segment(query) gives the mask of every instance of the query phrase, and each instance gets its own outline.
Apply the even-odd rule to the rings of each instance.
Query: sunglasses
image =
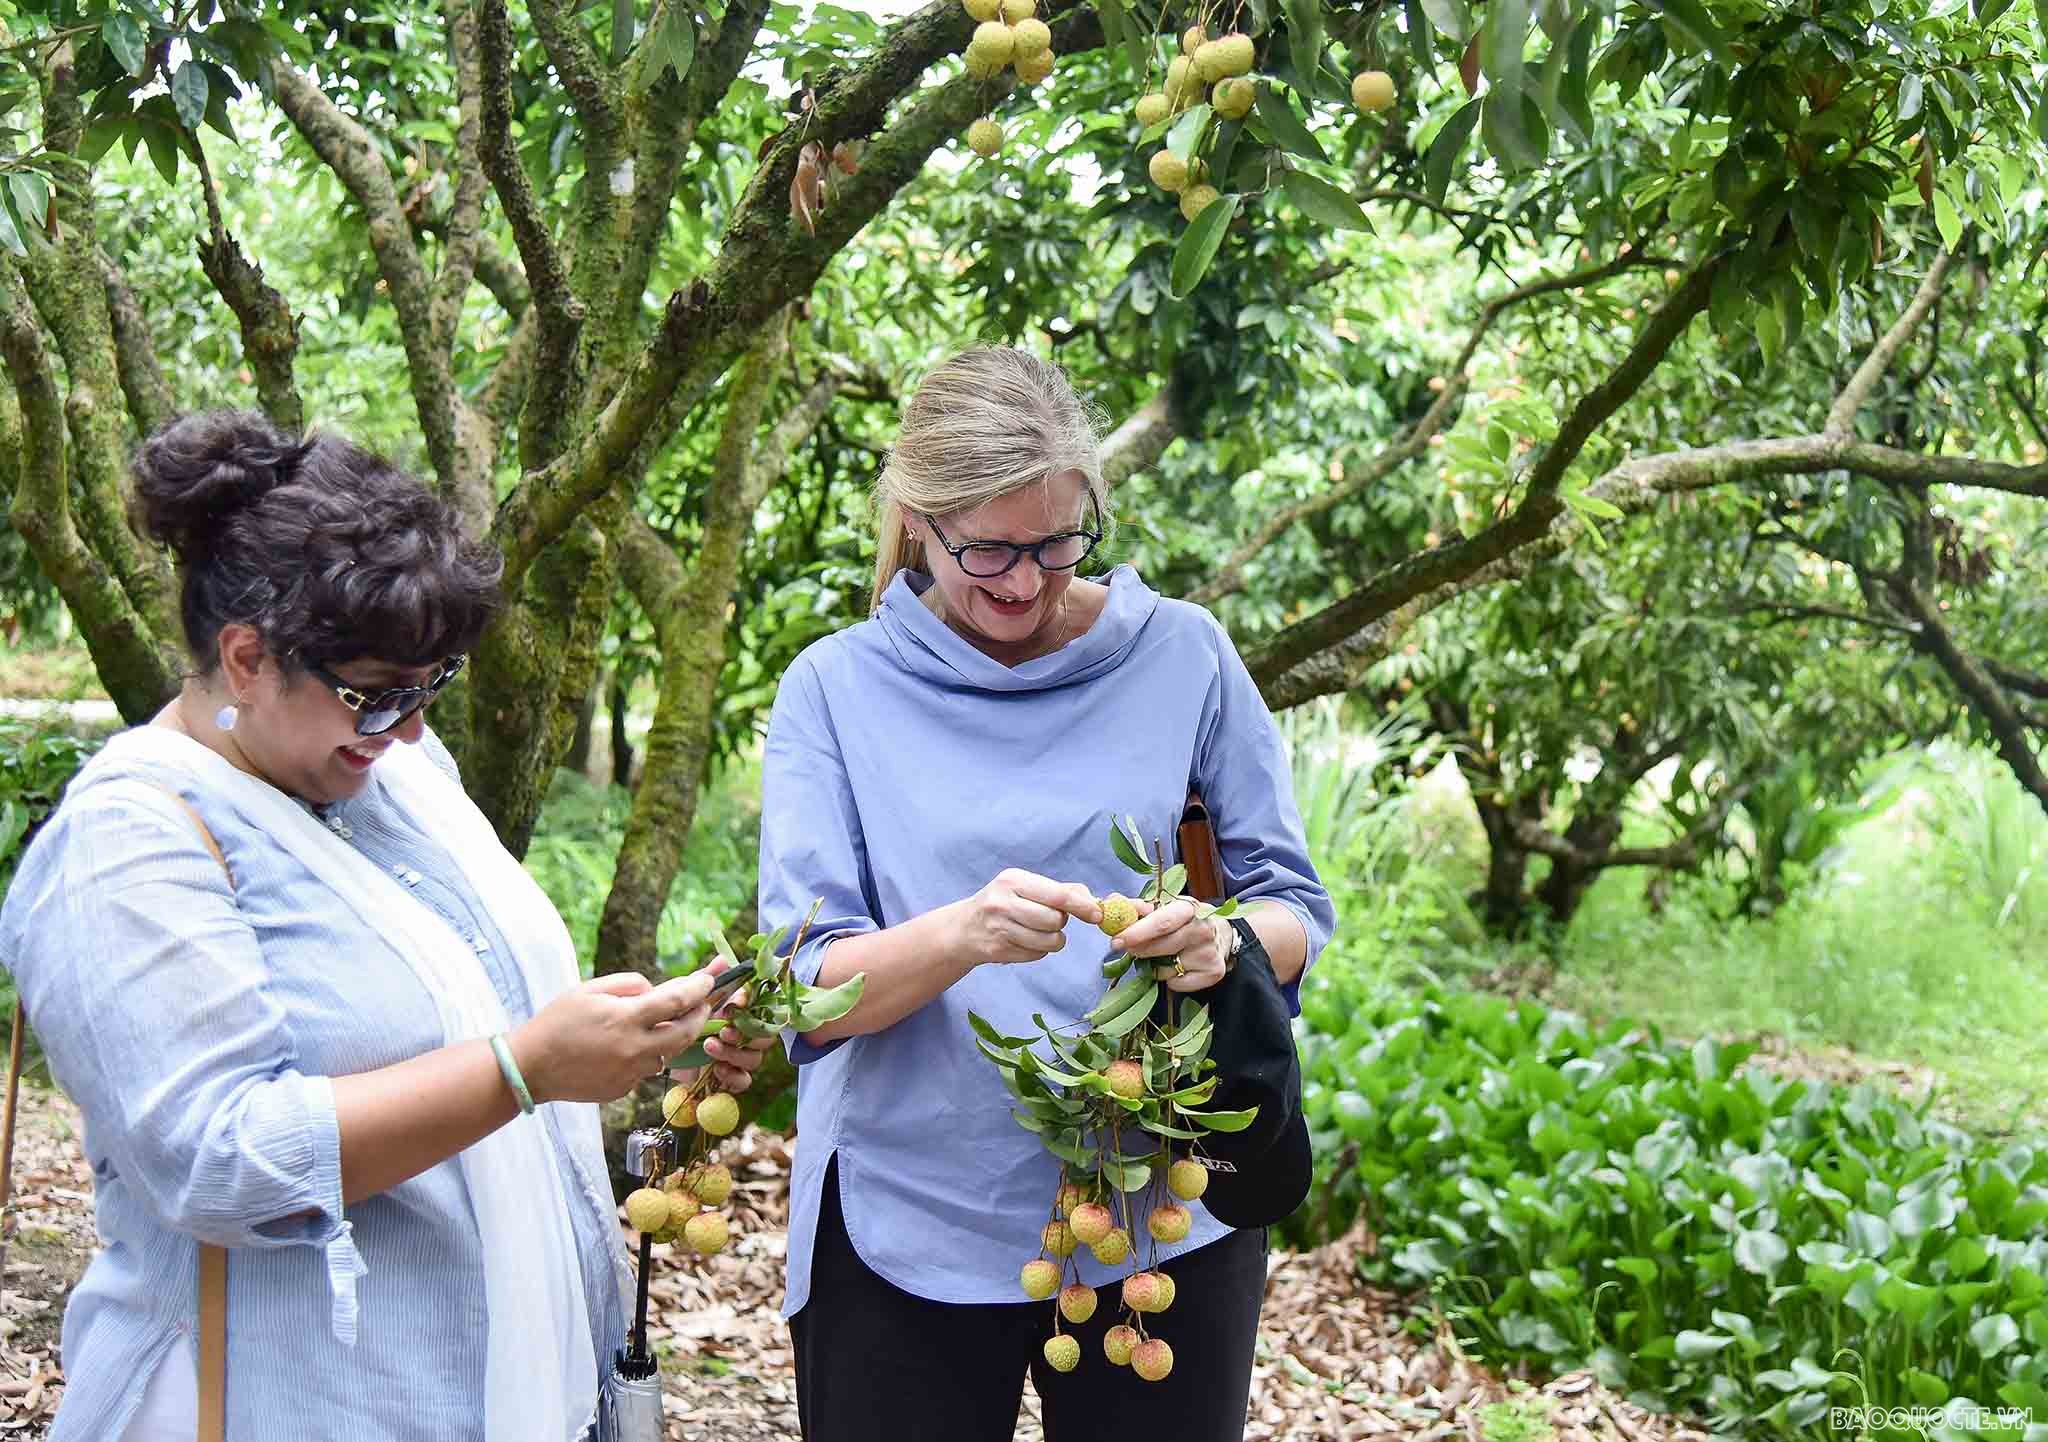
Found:
[[[370,693],[351,685],[321,665],[307,662],[306,671],[332,689],[343,704],[356,713],[355,732],[361,736],[382,735],[392,730],[428,705],[465,664],[466,656],[458,654],[444,661],[436,675],[427,685],[391,688]]]

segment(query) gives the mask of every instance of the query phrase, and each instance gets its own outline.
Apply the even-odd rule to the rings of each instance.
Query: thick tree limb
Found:
[[[1945,251],[1937,258],[1908,307],[1864,359],[1831,406],[1823,429],[1830,435],[1850,432],[1857,416],[1881,376],[1886,373],[1933,308],[1955,260],[1955,253]]]
[[[459,113],[455,141],[456,176],[454,197],[443,236],[443,251],[429,304],[429,324],[433,345],[441,354],[451,354],[469,288],[477,272],[484,200],[489,186],[478,156],[482,84],[478,51],[478,0],[445,0],[443,9],[455,77]]]
[[[0,257],[0,354],[12,383],[21,426],[18,484],[11,501],[10,519],[78,621],[100,679],[129,723],[142,723],[179,688],[179,669],[170,638],[160,638],[126,591],[112,568],[87,545],[73,522],[67,466],[67,422],[54,370],[25,289],[12,264]]]
[[[1610,847],[1594,850],[1573,844],[1571,840],[1524,816],[1512,820],[1512,838],[1526,850],[1551,857],[1582,873],[1635,865],[1683,871],[1700,865],[1702,847],[1720,836],[1734,807],[1753,789],[1753,783],[1725,785],[1708,810],[1678,839],[1659,847]]]
[[[99,257],[104,283],[120,384],[129,412],[138,432],[146,436],[171,419],[176,411],[175,399],[161,365],[149,319],[123,273],[103,252]]]
[[[268,284],[260,267],[250,261],[225,225],[217,188],[202,153],[197,159],[209,224],[209,238],[198,247],[203,272],[238,319],[244,354],[249,363],[263,411],[278,425],[296,433],[305,422],[303,401],[297,391],[294,368],[300,337],[297,322],[283,296]]]
[[[1162,388],[1121,423],[1103,442],[1100,453],[1105,484],[1112,490],[1134,474],[1154,464],[1179,433],[1172,411],[1168,391]]]

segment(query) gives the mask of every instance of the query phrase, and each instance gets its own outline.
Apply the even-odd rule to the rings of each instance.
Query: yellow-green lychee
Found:
[[[1204,27],[1198,24],[1188,26],[1182,33],[1180,44],[1182,54],[1190,56],[1194,55],[1209,38]]]
[[[696,1125],[697,1102],[687,1087],[678,1085],[670,1087],[664,1096],[663,1109],[664,1119],[667,1125],[674,1128],[688,1128]]]
[[[1046,1223],[1042,1235],[1042,1248],[1050,1256],[1061,1258],[1070,1257],[1077,1245],[1077,1241],[1068,1223],[1062,1219]]]
[[[1051,44],[1052,36],[1049,27],[1041,20],[1028,17],[1013,23],[1013,59],[1024,59],[1046,52]]]
[[[1100,900],[1101,918],[1099,928],[1108,936],[1115,937],[1139,919],[1134,901],[1120,893],[1112,892]],[[1186,181],[1189,168],[1169,151],[1161,151],[1151,159],[1150,170],[1155,182],[1165,189],[1176,192]],[[1179,185],[1167,183],[1177,174],[1180,181]],[[1162,168],[1161,157],[1170,163]],[[1178,173],[1172,167],[1179,165]],[[1162,170],[1168,179],[1162,179]]]
[[[1111,1063],[1104,1071],[1105,1080],[1112,1094],[1125,1099],[1137,1099],[1145,1094],[1145,1075],[1143,1065],[1135,1059],[1123,1058]]]
[[[1355,76],[1351,85],[1352,98],[1357,108],[1366,113],[1377,113],[1389,108],[1395,103],[1396,89],[1392,77],[1384,70],[1366,70]]]
[[[1183,1201],[1198,1199],[1205,1192],[1209,1179],[1208,1170],[1188,1157],[1177,1160],[1169,1167],[1167,1175],[1167,1187],[1172,1194]]]
[[[1055,67],[1055,57],[1049,49],[1030,57],[1020,57],[1014,63],[1015,72],[1020,82],[1027,85],[1035,85],[1050,77]]]
[[[1149,1313],[1157,1310],[1160,1293],[1158,1274],[1146,1270],[1127,1276],[1122,1283],[1121,1295],[1123,1304],[1129,1310],[1140,1313]]]
[[[984,158],[992,157],[998,153],[1004,140],[1004,133],[1000,124],[991,118],[983,117],[973,122],[968,128],[966,136],[970,148]]]
[[[1081,1243],[1093,1247],[1109,1235],[1114,1228],[1114,1219],[1108,1208],[1100,1203],[1086,1202],[1077,1206],[1069,1217],[1069,1225],[1075,1238]]]
[[[1140,126],[1148,129],[1170,117],[1172,109],[1163,92],[1152,92],[1141,97],[1137,103],[1135,114]]]
[[[1033,17],[1036,10],[1035,0],[1002,0],[1002,17],[1013,26]]]
[[[665,1193],[669,1203],[669,1212],[665,1230],[672,1234],[669,1239],[673,1241],[690,1219],[702,1209],[698,1199],[688,1192]]]
[[[740,1113],[738,1101],[730,1093],[718,1092],[703,1099],[697,1107],[697,1126],[710,1136],[721,1137],[731,1134],[738,1125]]]
[[[692,1183],[692,1191],[699,1200],[710,1206],[717,1206],[724,1203],[732,1191],[734,1180],[730,1169],[722,1164],[715,1164],[698,1173]]]
[[[1055,1371],[1064,1373],[1073,1371],[1078,1364],[1081,1350],[1078,1340],[1069,1334],[1057,1334],[1045,1340],[1043,1354],[1047,1362]]]
[[[1040,1258],[1026,1263],[1021,1270],[1020,1281],[1025,1294],[1034,1300],[1042,1300],[1052,1297],[1060,1287],[1061,1271],[1058,1263]]]
[[[1156,1337],[1143,1340],[1132,1349],[1131,1365],[1138,1376],[1148,1381],[1161,1381],[1171,1372],[1173,1361],[1172,1350],[1164,1340]]]
[[[1185,1239],[1191,1231],[1192,1216],[1188,1208],[1177,1203],[1163,1204],[1153,1209],[1147,1218],[1147,1230],[1155,1240],[1166,1243],[1176,1243]]]
[[[1117,1226],[1101,1239],[1090,1246],[1091,1253],[1099,1263],[1110,1266],[1118,1265],[1129,1256],[1131,1243],[1128,1232]]]
[[[1058,1307],[1061,1314],[1069,1323],[1079,1325],[1089,1320],[1097,1309],[1098,1301],[1095,1289],[1087,1284],[1076,1282],[1066,1286],[1059,1292]]]
[[[636,1231],[653,1233],[668,1223],[670,1205],[668,1194],[655,1188],[639,1188],[629,1194],[624,1203],[628,1223]]]
[[[1228,77],[1242,76],[1250,72],[1255,62],[1255,47],[1250,37],[1241,33],[1233,33],[1205,43],[1194,52],[1193,60],[1203,82],[1212,83]]]
[[[1175,1279],[1169,1274],[1161,1272],[1155,1274],[1159,1280],[1160,1293],[1156,1306],[1157,1311],[1164,1312],[1172,1306],[1177,1290]]]
[[[1148,166],[1149,176],[1157,186],[1170,193],[1180,193],[1188,183],[1188,168],[1186,162],[1170,151],[1162,149],[1151,157]],[[1105,923],[1109,918],[1109,908],[1105,905]]]
[[[685,1243],[698,1253],[707,1255],[719,1252],[727,1245],[729,1234],[727,1221],[723,1214],[713,1211],[704,1211],[691,1217],[684,1223],[683,1236]]]
[[[1011,27],[1000,21],[989,21],[978,26],[965,52],[966,65],[969,72],[978,78],[991,78],[1009,64],[1014,54],[1014,35]]]
[[[1103,1345],[1105,1356],[1113,1365],[1124,1366],[1130,1364],[1134,1348],[1138,1345],[1141,1339],[1135,1329],[1126,1324],[1119,1324],[1108,1329],[1104,1334]]]
[[[963,7],[969,16],[979,22],[993,21],[999,18],[1002,12],[1001,0],[963,0]]]
[[[1216,113],[1228,119],[1241,119],[1254,108],[1257,94],[1256,83],[1249,78],[1237,76],[1226,78],[1216,83],[1211,94],[1211,104]]]
[[[1172,111],[1177,113],[1190,107],[1200,99],[1205,87],[1191,57],[1180,56],[1170,61],[1163,90]]]
[[[1073,1212],[1087,1200],[1086,1191],[1076,1183],[1063,1182],[1057,1190],[1054,1205],[1055,1211],[1063,1218],[1071,1219]]]
[[[1220,192],[1212,185],[1195,183],[1181,193],[1180,210],[1185,220],[1192,222],[1205,210],[1220,198]]]

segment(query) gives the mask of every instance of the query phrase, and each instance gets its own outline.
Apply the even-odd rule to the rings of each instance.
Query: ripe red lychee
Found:
[[[1064,1221],[1052,1221],[1045,1225],[1042,1235],[1042,1247],[1045,1252],[1056,1258],[1064,1258],[1071,1255],[1076,1248],[1077,1242],[1069,1224]]]
[[[1172,1351],[1168,1344],[1161,1338],[1147,1338],[1132,1349],[1131,1364],[1135,1372],[1143,1379],[1149,1381],[1161,1381],[1170,1373],[1173,1363]]]
[[[1093,1316],[1098,1304],[1097,1293],[1093,1287],[1078,1282],[1069,1284],[1059,1292],[1058,1307],[1061,1314],[1069,1323],[1079,1325],[1086,1322]]]
[[[1109,1089],[1114,1095],[1127,1099],[1136,1099],[1143,1096],[1145,1091],[1145,1075],[1143,1065],[1135,1059],[1124,1058],[1112,1062],[1104,1073]]]
[[[739,1104],[733,1096],[724,1092],[717,1092],[703,1099],[697,1106],[697,1127],[709,1135],[721,1138],[732,1133],[738,1125],[740,1113]]]
[[[1183,1158],[1174,1162],[1168,1170],[1167,1187],[1173,1195],[1183,1200],[1195,1200],[1205,1192],[1209,1177],[1207,1169],[1191,1159]]]
[[[1126,1230],[1116,1226],[1099,1241],[1091,1244],[1091,1252],[1098,1262],[1111,1266],[1121,1263],[1130,1253],[1130,1237]]]
[[[1078,1184],[1067,1182],[1061,1184],[1056,1194],[1054,1207],[1060,1216],[1070,1219],[1074,1211],[1086,1201],[1086,1192]]]
[[[1067,1334],[1058,1334],[1047,1339],[1043,1347],[1043,1354],[1048,1364],[1056,1371],[1064,1373],[1073,1371],[1078,1364],[1080,1357],[1080,1345],[1077,1339]]]
[[[1153,1209],[1147,1218],[1147,1230],[1155,1240],[1166,1243],[1174,1243],[1184,1240],[1190,1233],[1192,1222],[1191,1212],[1184,1206],[1174,1203],[1159,1206]]]
[[[1083,1244],[1093,1247],[1109,1235],[1115,1226],[1114,1219],[1108,1208],[1101,1203],[1087,1202],[1076,1207],[1069,1217],[1069,1224],[1075,1238]]]
[[[1159,1310],[1158,1303],[1161,1292],[1158,1274],[1146,1270],[1127,1276],[1122,1283],[1121,1295],[1124,1306],[1133,1312],[1150,1313]]]
[[[1021,1270],[1020,1281],[1026,1295],[1035,1300],[1043,1300],[1052,1297],[1060,1287],[1061,1269],[1057,1263],[1041,1258],[1026,1263]]]
[[[1122,1366],[1130,1364],[1134,1348],[1138,1345],[1141,1339],[1135,1329],[1127,1325],[1120,1324],[1107,1330],[1104,1335],[1103,1346],[1106,1358],[1114,1365]]]

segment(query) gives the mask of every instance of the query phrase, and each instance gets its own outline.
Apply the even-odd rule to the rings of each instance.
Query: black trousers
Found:
[[[1081,1364],[1070,1374],[1055,1373],[1040,1350],[1053,1329],[1054,1303],[951,1304],[916,1297],[875,1274],[855,1253],[845,1230],[835,1163],[828,1167],[813,1257],[810,1298],[791,1321],[801,1425],[807,1442],[1009,1442],[1015,1431],[1027,1367],[1041,1400],[1047,1442],[1163,1436],[1182,1442],[1242,1442],[1266,1268],[1265,1230],[1238,1231],[1163,1265],[1177,1285],[1172,1308],[1146,1317],[1146,1332],[1165,1339],[1175,1356],[1171,1375],[1151,1384],[1103,1356],[1101,1336],[1124,1317],[1116,1291],[1102,1287],[1097,1312],[1084,1326],[1062,1325],[1082,1344]]]

